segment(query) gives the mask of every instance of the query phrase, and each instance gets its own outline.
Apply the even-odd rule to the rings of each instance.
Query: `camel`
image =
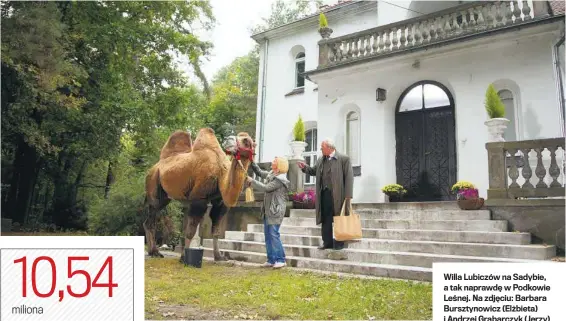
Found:
[[[229,209],[236,205],[246,179],[248,167],[253,160],[255,144],[252,138],[246,133],[240,133],[236,136],[229,136],[223,143],[224,151],[211,128],[202,128],[193,143],[189,132],[175,131],[168,139],[161,151],[160,159],[148,172],[146,179],[146,192],[144,208],[145,220],[143,224],[146,235],[149,255],[153,257],[163,257],[156,246],[155,237],[157,223],[160,219],[159,214],[168,204],[172,200],[180,201],[183,208],[183,231],[184,241],[181,246],[181,262],[183,262],[184,249],[189,246],[196,233],[197,229],[205,214],[210,201],[211,205],[210,216],[212,223],[213,247],[215,261],[226,260],[220,253],[218,245],[221,224]]]

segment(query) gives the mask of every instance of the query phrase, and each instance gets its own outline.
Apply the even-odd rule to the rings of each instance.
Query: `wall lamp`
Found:
[[[377,88],[376,93],[376,101],[381,102],[386,100],[386,90],[382,88]]]

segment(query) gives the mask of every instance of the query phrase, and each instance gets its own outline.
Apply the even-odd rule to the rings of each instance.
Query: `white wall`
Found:
[[[420,68],[411,67],[415,58],[363,68],[358,72],[332,78],[319,76],[319,106],[318,117],[319,137],[327,136],[335,139],[340,150],[344,150],[344,116],[347,109],[356,106],[360,109],[362,134],[361,177],[355,177],[354,196],[355,202],[380,202],[384,200],[380,187],[396,182],[395,157],[395,108],[402,91],[416,82],[423,80],[439,81],[449,89],[455,101],[458,180],[468,180],[477,185],[481,195],[485,198],[488,185],[487,153],[485,147],[487,139],[487,130],[484,123],[487,118],[483,103],[487,86],[492,82],[516,84],[516,94],[521,106],[516,112],[520,119],[519,125],[523,139],[549,138],[561,136],[557,106],[558,102],[553,72],[552,55],[553,36],[548,34],[537,38],[521,39],[508,43],[503,47],[496,45],[478,46],[439,56],[420,59]],[[379,87],[387,89],[387,100],[381,103],[375,102],[375,90]]]
[[[318,94],[314,90],[317,86],[306,79],[304,93],[286,97],[284,96],[294,89],[295,66],[293,53],[300,46],[304,47],[306,58],[306,71],[314,69],[318,66],[318,42],[321,38],[317,28],[310,30],[299,30],[283,38],[269,39],[266,85],[264,135],[261,147],[260,162],[270,161],[276,156],[286,155],[290,153],[289,144],[293,127],[300,113],[304,121],[317,122],[318,106]],[[376,12],[373,10],[346,17],[338,21],[329,21],[330,27],[334,30],[332,37],[343,35],[375,27],[376,23]],[[261,75],[263,71],[263,54],[260,61],[260,71],[259,92],[256,127],[257,137],[260,133]]]

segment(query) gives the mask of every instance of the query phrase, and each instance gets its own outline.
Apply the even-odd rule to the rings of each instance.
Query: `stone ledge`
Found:
[[[297,88],[286,94],[283,96],[287,97],[295,95],[303,94],[305,90],[304,87],[300,87],[302,88]]]

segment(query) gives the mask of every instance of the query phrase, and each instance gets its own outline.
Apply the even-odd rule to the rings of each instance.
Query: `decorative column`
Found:
[[[304,159],[291,158],[288,160],[289,164],[289,169],[287,175],[288,180],[289,179],[290,183],[290,187],[289,192],[304,192],[304,185],[305,175],[299,167],[297,163],[300,161],[304,163]]]

